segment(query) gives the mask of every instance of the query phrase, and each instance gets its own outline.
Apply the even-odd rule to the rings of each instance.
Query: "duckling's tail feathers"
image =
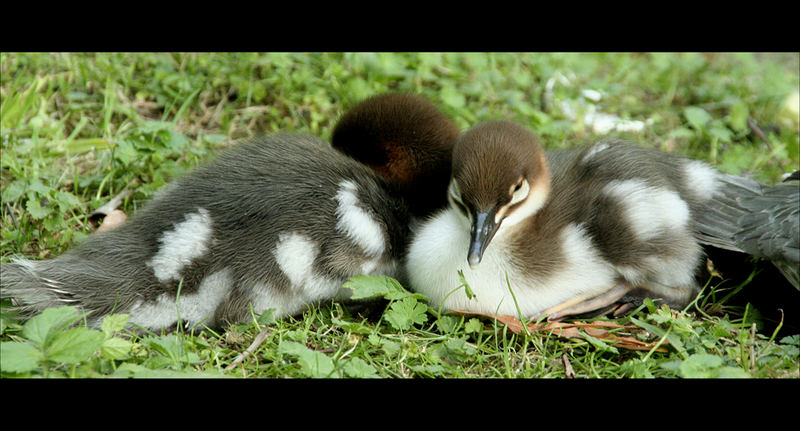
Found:
[[[69,292],[64,289],[60,282],[51,279],[38,276],[36,270],[36,261],[21,259],[17,259],[9,263],[0,263],[0,282],[2,286],[0,290],[0,298],[11,298],[16,310],[26,317],[46,308],[62,305],[69,305],[74,302]]]
[[[773,186],[765,185],[751,179],[740,176],[721,174],[719,190],[706,204],[705,208],[696,216],[699,242],[719,248],[746,253],[753,256],[770,260],[796,288],[800,288],[800,184],[795,181],[786,181]]]
[[[124,277],[119,274],[110,273],[107,268],[101,268],[77,256],[66,255],[56,259],[38,261],[18,258],[6,263],[0,264],[0,298],[11,298],[14,310],[26,319],[48,308],[69,305],[89,313],[90,320],[112,311],[117,298],[113,298],[119,291],[116,287]],[[106,289],[96,289],[100,285],[106,285]]]

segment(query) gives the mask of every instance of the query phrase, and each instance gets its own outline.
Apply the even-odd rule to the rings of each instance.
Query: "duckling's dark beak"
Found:
[[[468,261],[470,268],[475,269],[481,261],[486,248],[496,232],[500,224],[495,222],[495,218],[496,208],[486,212],[473,211],[468,257]]]

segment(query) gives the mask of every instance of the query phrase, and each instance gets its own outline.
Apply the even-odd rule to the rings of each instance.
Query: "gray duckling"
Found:
[[[740,204],[743,212],[749,212],[743,191],[729,191],[730,176],[723,175],[708,164],[610,139],[585,147],[544,152],[531,131],[510,122],[486,122],[467,131],[455,144],[452,163],[452,177],[448,190],[449,206],[426,221],[413,236],[406,263],[411,288],[449,309],[557,319],[601,310],[606,311],[617,303],[628,304],[615,310],[620,314],[647,297],[656,298],[673,307],[685,307],[700,291],[694,277],[703,259],[703,245],[725,232],[711,232],[717,223],[704,215],[709,209],[732,199]],[[795,212],[766,211],[774,217],[786,217],[788,239],[778,238],[777,255],[797,265],[797,221]],[[776,195],[779,202],[797,202],[797,189],[779,192],[772,188],[759,187],[760,198]],[[749,243],[736,235],[726,239],[731,246],[748,252]],[[459,271],[475,296],[471,297],[463,290]],[[750,223],[744,213],[732,225]],[[762,209],[770,206],[760,201]],[[769,242],[774,238],[759,236]]]
[[[0,266],[0,295],[12,298],[23,315],[30,315],[52,306],[73,305],[86,312],[89,326],[97,328],[108,313],[130,313],[129,322],[150,330],[173,327],[180,317],[183,324],[216,327],[239,322],[272,308],[277,317],[301,313],[311,304],[333,299],[346,301],[350,291],[341,287],[349,277],[360,274],[378,274],[402,278],[402,260],[409,237],[410,208],[398,185],[318,138],[298,134],[278,134],[254,138],[222,153],[213,161],[168,185],[118,229],[93,235],[56,259],[38,261],[18,258]],[[405,107],[395,111],[391,139],[404,139],[402,131],[423,130],[428,117],[415,116],[418,104],[394,104]],[[359,139],[358,122],[345,121],[353,138],[333,135],[342,148],[347,139]],[[414,134],[414,139],[442,139],[439,135]],[[368,134],[380,140],[380,130],[370,129]],[[358,105],[355,109],[370,111],[369,106]],[[436,148],[438,142],[425,144]]]

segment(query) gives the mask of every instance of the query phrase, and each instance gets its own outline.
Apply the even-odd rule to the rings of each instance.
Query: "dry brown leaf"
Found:
[[[127,219],[127,215],[123,211],[119,210],[112,210],[109,214],[105,216],[102,223],[96,231],[97,233],[102,232],[110,231],[115,229],[122,225]]]
[[[122,225],[127,219],[127,215],[122,211],[117,209],[124,199],[132,194],[130,187],[137,183],[138,179],[133,179],[125,188],[125,189],[110,200],[104,205],[89,213],[89,218],[94,221],[102,219],[102,223],[95,232],[98,233],[113,230]]]
[[[667,351],[662,347],[656,347],[659,342],[645,342],[632,337],[618,336],[610,331],[611,329],[638,330],[636,326],[618,324],[614,322],[599,320],[594,321],[578,321],[568,322],[554,321],[532,322],[527,325],[528,333],[543,332],[565,338],[584,338],[582,330],[589,336],[611,342],[617,347],[633,350],[649,350],[654,348],[661,353]],[[458,310],[453,309],[452,311],[460,314],[481,316],[496,320],[503,324],[516,334],[522,333],[523,325],[518,318],[508,315],[498,315]]]

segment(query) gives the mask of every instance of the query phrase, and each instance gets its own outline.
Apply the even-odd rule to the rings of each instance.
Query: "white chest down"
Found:
[[[480,265],[474,269],[469,268],[466,257],[469,240],[468,226],[464,226],[465,220],[451,209],[441,212],[421,228],[412,244],[408,257],[409,279],[413,289],[427,296],[433,306],[487,313],[514,315],[520,314],[524,317],[536,316],[549,308],[576,297],[603,293],[613,287],[619,276],[612,266],[600,258],[592,246],[582,226],[573,224],[568,225],[561,231],[561,241],[553,247],[561,247],[563,261],[558,263],[558,270],[547,276],[536,277],[522,271],[515,264],[513,252],[501,232],[493,239],[492,246],[487,249]],[[462,285],[459,270],[475,296],[470,299]]]

